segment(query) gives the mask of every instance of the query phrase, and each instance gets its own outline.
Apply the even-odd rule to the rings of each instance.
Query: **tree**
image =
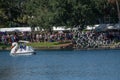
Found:
[[[118,14],[119,24],[120,22],[120,12],[119,3],[120,1],[116,0],[108,0],[109,3],[116,4]]]
[[[21,23],[22,24],[26,23],[25,17],[24,6],[23,6],[25,2],[25,0],[0,0],[0,21],[1,23],[0,24],[5,26],[1,26],[3,27],[8,27],[17,26],[18,23],[18,27],[20,24],[22,27]]]
[[[37,26],[41,27],[39,28],[49,29],[53,27],[54,26],[62,26],[71,27],[75,26],[80,25],[83,30],[84,26],[90,24],[88,25],[97,24],[105,19],[103,18],[107,16],[114,17],[116,17],[117,16],[115,7],[114,10],[112,7],[115,5],[111,5],[106,1],[108,0],[0,0],[0,22],[1,20],[3,24],[8,27],[10,23],[11,24],[12,22],[12,26],[19,24],[19,26],[25,26],[23,25],[30,26],[33,28]],[[118,3],[119,1],[116,3],[117,5],[117,7],[119,7]],[[116,1],[118,0],[114,0],[112,1]],[[118,8],[116,9],[120,10]],[[114,3],[116,2],[111,2]],[[109,0],[111,1],[113,0]]]

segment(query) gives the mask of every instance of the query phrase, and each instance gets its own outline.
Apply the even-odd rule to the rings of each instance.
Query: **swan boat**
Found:
[[[26,46],[26,48],[24,49],[19,47],[21,46],[16,42],[13,42],[11,48],[10,55],[31,55],[35,54],[35,53],[34,49],[30,46]],[[28,43],[28,41],[20,41],[18,42],[24,43]]]

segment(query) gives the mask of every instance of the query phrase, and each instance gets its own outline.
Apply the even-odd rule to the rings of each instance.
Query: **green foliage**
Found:
[[[28,44],[29,46],[38,47],[46,47],[55,46],[57,42],[49,43],[51,42],[40,42],[42,43],[38,42],[36,43],[32,43]]]
[[[105,16],[106,17],[111,17],[116,18],[117,16],[117,10],[114,4],[110,4],[107,0],[0,0],[0,18],[1,22],[0,24],[3,24],[7,26],[14,26],[19,23],[20,25],[18,26],[22,26],[22,24],[26,24],[27,26],[31,26],[33,29],[35,26],[39,26],[40,28],[49,29],[53,26],[66,26],[72,27],[76,25],[81,25],[81,28],[84,28],[84,25],[90,24],[88,25],[96,24],[100,21],[103,22]],[[116,23],[118,19],[115,19]]]
[[[10,48],[10,45],[6,44],[6,45],[2,43],[0,43],[0,49]]]
[[[51,47],[60,46],[62,44],[66,44],[71,42],[35,42],[27,44],[27,45],[34,47]]]
[[[23,4],[24,0],[0,0],[0,25],[4,25],[4,27],[9,27],[16,26],[16,24],[24,23],[26,22],[22,22],[25,20],[22,20],[24,16],[24,7],[23,6],[24,2]]]

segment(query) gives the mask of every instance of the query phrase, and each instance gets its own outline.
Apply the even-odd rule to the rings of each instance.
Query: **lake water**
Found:
[[[120,80],[120,50],[91,50],[89,51],[37,51],[37,53],[36,55],[28,56],[17,56],[13,57],[9,55],[9,51],[0,51],[0,80]]]

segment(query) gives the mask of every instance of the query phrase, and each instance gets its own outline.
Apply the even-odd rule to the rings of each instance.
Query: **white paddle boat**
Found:
[[[23,48],[23,45],[22,46],[19,44],[18,43],[24,43],[22,44],[28,43],[30,42],[28,41],[23,41],[21,40],[17,43],[17,42],[13,42],[11,48],[10,55],[31,55],[35,54],[35,53],[34,49],[30,46],[27,46],[25,44]]]

